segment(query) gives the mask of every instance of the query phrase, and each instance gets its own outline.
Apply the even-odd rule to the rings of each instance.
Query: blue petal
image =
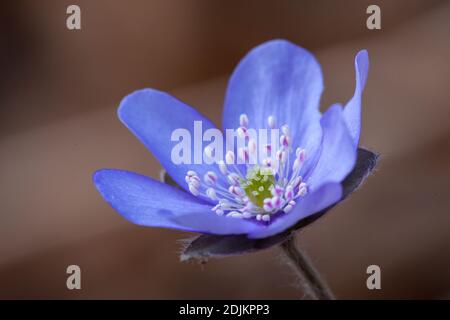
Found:
[[[284,40],[274,40],[265,43],[255,48],[240,62],[230,79],[226,95],[223,118],[223,130],[237,128],[239,124],[239,115],[243,113],[247,114],[249,118],[249,127],[257,129],[267,128],[267,118],[274,115],[278,126],[286,124],[290,127],[294,150],[298,146],[307,149],[309,161],[304,165],[312,165],[320,145],[321,137],[319,102],[323,88],[323,80],[320,66],[312,54],[304,49]]]
[[[338,183],[332,183],[324,185],[314,192],[307,194],[304,198],[300,198],[297,205],[293,208],[291,212],[284,214],[276,219],[270,224],[264,228],[253,232],[248,235],[249,238],[265,238],[282,232],[294,225],[300,220],[320,211],[330,206],[340,200],[342,196],[342,186]]]
[[[337,104],[330,107],[324,114],[320,122],[323,130],[323,139],[319,158],[310,175],[305,178],[309,189],[318,189],[322,185],[332,182],[341,183],[353,168],[356,162],[357,154],[357,149],[353,142],[345,121],[343,111],[341,106]]]
[[[355,59],[356,85],[354,95],[350,100],[345,107],[344,112],[344,116],[346,120],[353,141],[355,145],[358,145],[359,141],[361,126],[361,101],[362,95],[366,82],[368,73],[369,65],[369,61],[368,54],[366,50],[361,50],[357,55]]]
[[[243,219],[228,218],[223,216],[219,216],[212,212],[209,204],[205,203],[185,192],[147,177],[127,171],[112,169],[98,170],[94,175],[93,180],[98,190],[109,204],[124,217],[133,223],[145,226],[171,228],[186,231],[220,235],[235,234],[244,234],[255,230],[261,226]]]
[[[206,118],[194,109],[166,93],[151,89],[144,89],[135,92],[129,95],[122,100],[118,112],[119,118],[141,141],[153,154],[159,161],[173,179],[181,186],[187,190],[188,188],[184,179],[188,170],[194,170],[201,176],[209,170],[215,171],[220,176],[216,165],[196,164],[176,164],[172,161],[171,156],[172,148],[180,141],[171,141],[171,136],[174,130],[179,129],[186,129],[190,132],[191,138],[191,162],[194,163],[194,121],[201,121],[203,132],[211,128],[215,128],[211,121]],[[203,149],[206,145],[202,143],[201,148],[196,148],[201,157]],[[200,141],[202,141],[202,136],[199,137]]]

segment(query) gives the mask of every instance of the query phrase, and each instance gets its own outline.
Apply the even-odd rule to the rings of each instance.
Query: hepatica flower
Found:
[[[184,251],[183,257],[203,257],[241,253],[261,249],[283,242],[296,230],[312,222],[355,190],[376,164],[377,155],[358,147],[361,124],[361,99],[368,72],[368,53],[363,49],[355,57],[356,85],[353,97],[343,106],[335,103],[322,114],[318,109],[323,86],[321,69],[313,54],[285,40],[273,40],[256,47],[240,62],[230,79],[224,104],[222,130],[233,129],[237,137],[243,138],[244,144],[223,150],[223,159],[204,164],[202,155],[212,159],[214,153],[209,142],[195,140],[187,152],[196,159],[191,163],[173,161],[174,144],[172,133],[181,128],[195,135],[199,124],[202,131],[215,128],[214,124],[194,109],[166,93],[151,89],[137,91],[124,98],[118,110],[120,120],[144,143],[163,165],[173,185],[123,170],[103,169],[94,173],[94,183],[106,201],[126,219],[138,225],[176,229],[204,234],[191,242]],[[280,133],[277,138],[261,145],[254,133],[263,130]],[[261,151],[267,156],[257,158]],[[198,160],[198,147],[202,151]]]

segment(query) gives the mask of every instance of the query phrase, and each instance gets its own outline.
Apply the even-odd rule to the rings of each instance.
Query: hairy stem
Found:
[[[284,253],[301,281],[306,298],[314,300],[333,300],[336,299],[325,281],[314,267],[311,262],[300,249],[296,246],[294,237],[291,237],[280,245]]]

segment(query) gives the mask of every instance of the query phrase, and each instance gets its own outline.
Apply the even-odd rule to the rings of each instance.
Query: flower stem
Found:
[[[307,299],[316,300],[334,300],[335,298],[329,287],[325,281],[314,267],[311,262],[299,248],[298,249],[295,243],[295,238],[291,235],[285,242],[280,245],[284,253],[289,260],[290,264],[297,274],[302,284],[305,295]]]

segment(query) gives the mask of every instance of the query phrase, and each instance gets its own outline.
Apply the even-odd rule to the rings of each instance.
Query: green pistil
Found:
[[[255,205],[262,208],[264,199],[272,197],[271,190],[275,182],[275,179],[270,169],[261,168],[257,166],[255,166],[247,171],[246,180],[241,180],[241,185],[246,194],[251,202]]]

